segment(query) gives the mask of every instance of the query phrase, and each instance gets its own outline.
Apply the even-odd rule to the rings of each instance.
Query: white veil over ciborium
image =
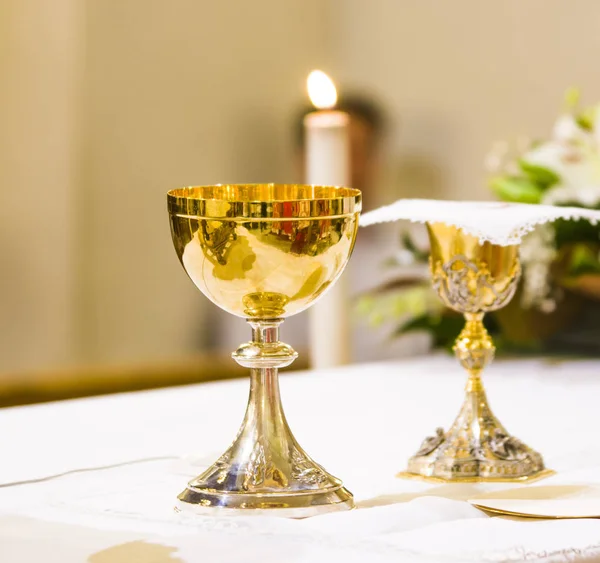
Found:
[[[480,373],[494,358],[495,346],[483,323],[484,314],[505,307],[515,293],[521,270],[519,251],[522,238],[538,225],[561,219],[585,219],[595,224],[600,222],[600,211],[580,208],[493,202],[466,202],[411,199],[401,199],[392,204],[364,214],[359,222],[363,226],[400,220],[426,223],[430,242],[430,270],[433,287],[445,305],[465,316],[465,326],[456,341],[453,350],[468,375],[465,400],[455,421],[447,431],[438,427],[409,460],[407,470],[398,474],[404,477],[446,482],[505,481],[529,481],[553,473],[546,468],[541,455],[509,433],[490,410]]]
[[[567,207],[499,202],[435,200],[419,199],[401,199],[391,204],[363,214],[360,220],[360,225],[365,227],[373,224],[403,220],[422,223],[441,223],[459,228],[466,234],[476,237],[482,242],[488,241],[493,244],[503,246],[519,244],[524,235],[534,230],[536,226],[560,219],[585,219],[594,224],[600,220],[600,211],[575,207]]]

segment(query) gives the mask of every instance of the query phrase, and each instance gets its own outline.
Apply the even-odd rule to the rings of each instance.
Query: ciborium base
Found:
[[[469,477],[448,479],[432,476],[425,476],[421,474],[412,473],[408,471],[402,471],[395,475],[396,477],[404,479],[412,480],[435,484],[456,483],[517,483],[532,483],[554,475],[556,471],[549,469],[545,469],[532,475],[514,478],[501,478],[503,477],[493,478]]]
[[[296,351],[278,340],[278,329],[281,319],[249,321],[253,329],[253,340],[241,346],[232,356],[240,365],[251,368],[250,394],[245,417],[237,436],[227,451],[201,475],[189,483],[187,487],[178,497],[177,510],[202,514],[252,515],[267,514],[271,516],[302,518],[342,510],[348,510],[354,507],[352,494],[345,489],[339,479],[331,475],[305,453],[292,434],[282,409],[278,381],[278,368],[288,365],[297,357]]]
[[[427,479],[436,482],[480,482],[529,481],[550,475],[552,472],[546,469],[541,455],[507,432],[490,410],[484,390],[477,379],[468,381],[471,387],[475,384],[479,389],[467,390],[465,401],[459,414],[451,428],[445,434],[442,428],[437,429],[435,435],[425,439],[419,451],[409,459],[407,470],[399,474],[400,477],[415,477]]]
[[[416,454],[409,459],[407,470],[399,474],[400,477],[421,478],[437,482],[510,482],[529,481],[553,474],[546,469],[541,455],[507,432],[490,409],[481,378],[481,373],[485,365],[492,360],[495,349],[482,321],[484,315],[468,313],[466,325],[457,340],[454,350],[458,358],[469,374],[465,399],[459,414],[450,429],[446,432],[441,428],[437,428],[435,435],[425,439]]]

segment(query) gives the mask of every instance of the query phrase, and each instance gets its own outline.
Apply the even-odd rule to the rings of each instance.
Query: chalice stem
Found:
[[[256,449],[258,444],[265,448],[271,458],[279,458],[282,451],[286,450],[292,444],[296,444],[284,414],[279,388],[279,376],[277,368],[259,368],[250,370],[250,393],[246,413],[238,437],[243,443],[253,442],[252,450]]]
[[[289,452],[293,450],[301,450],[290,430],[282,406],[279,385],[279,368],[291,364],[298,354],[289,346],[279,341],[279,329],[282,319],[248,321],[252,327],[252,341],[243,345],[233,354],[233,358],[241,365],[250,368],[250,392],[245,417],[237,437],[229,451],[237,451],[236,458],[241,465],[253,465],[253,457],[264,458],[283,471],[283,465],[289,465]],[[252,452],[249,459],[244,456]]]
[[[246,414],[242,427],[253,427],[256,436],[281,436],[290,431],[284,414],[280,396],[278,367],[250,367],[250,394]],[[279,345],[279,326],[281,320],[252,323],[252,342],[260,350],[266,346],[273,347]],[[295,358],[295,354],[291,350],[288,358],[283,359],[280,364],[289,365]],[[261,359],[258,355],[252,363],[260,366]],[[238,358],[234,355],[234,360]]]
[[[247,346],[242,346],[233,356],[237,362],[250,368],[250,390],[248,406],[244,425],[251,424],[264,431],[273,430],[276,435],[281,435],[282,431],[289,430],[282,406],[279,387],[279,367],[284,367],[291,364],[297,358],[297,353],[290,347],[279,341],[279,325],[283,322],[280,318],[274,320],[250,322],[252,327],[252,344],[256,349],[255,357],[251,358],[243,353]]]

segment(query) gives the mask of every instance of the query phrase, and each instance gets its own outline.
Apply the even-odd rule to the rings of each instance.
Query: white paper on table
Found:
[[[534,485],[501,491],[478,498],[468,499],[470,504],[484,510],[538,518],[600,518],[600,484],[566,484]]]

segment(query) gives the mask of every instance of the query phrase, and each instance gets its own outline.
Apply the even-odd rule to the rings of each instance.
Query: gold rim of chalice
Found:
[[[195,218],[228,219],[234,221],[242,221],[254,218],[264,220],[296,220],[304,218],[320,218],[337,217],[355,213],[361,211],[361,193],[358,189],[336,186],[267,183],[265,184],[225,184],[185,187],[171,190],[167,193],[169,213],[181,216],[187,216]]]

